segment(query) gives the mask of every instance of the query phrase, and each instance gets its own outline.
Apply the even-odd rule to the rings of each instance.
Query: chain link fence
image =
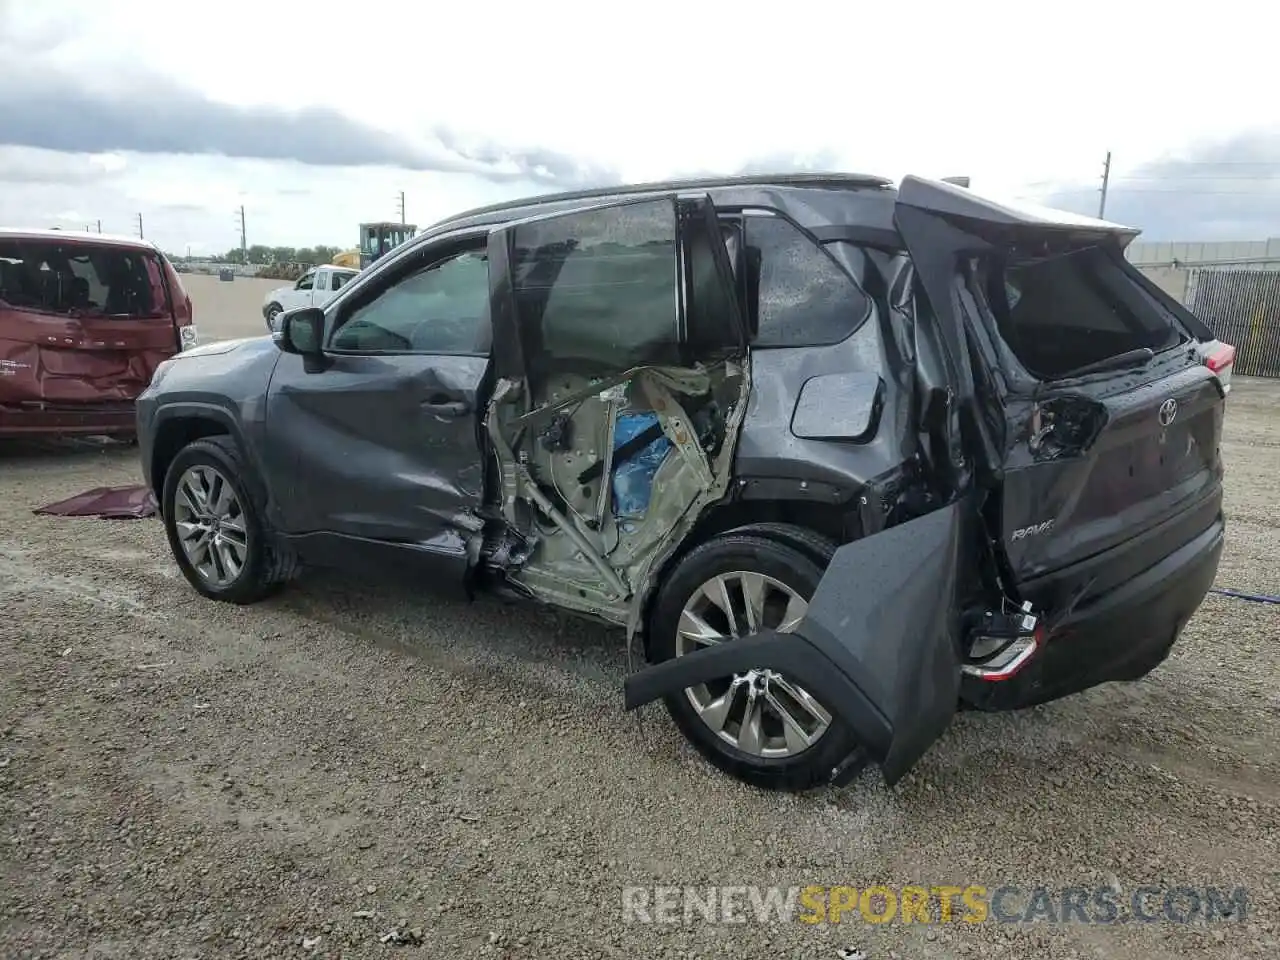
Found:
[[[1280,270],[1195,268],[1190,271],[1185,300],[1186,306],[1210,327],[1217,338],[1236,347],[1234,370],[1237,375],[1280,378]]]

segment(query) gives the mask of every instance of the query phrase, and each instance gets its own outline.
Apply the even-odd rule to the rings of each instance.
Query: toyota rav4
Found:
[[[159,501],[174,559],[194,588],[208,598],[246,604],[264,597],[305,565],[336,566],[530,598],[624,627],[648,662],[624,681],[626,709],[662,698],[680,731],[716,766],[754,785],[790,789],[845,782],[870,761],[893,784],[925,753],[959,708],[1010,709],[1047,701],[1103,682],[1138,679],[1161,663],[1214,580],[1224,537],[1220,436],[1226,391],[1200,352],[1213,334],[1123,259],[1136,230],[1058,211],[1002,205],[945,182],[843,175],[783,175],[649,184],[528,199],[468,212],[435,225],[347,284],[329,304],[286,312],[274,337],[209,344],[163,364],[137,406],[144,472]]]

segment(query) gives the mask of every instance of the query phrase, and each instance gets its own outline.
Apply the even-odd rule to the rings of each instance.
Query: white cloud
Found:
[[[232,106],[325,106],[428,150],[465,151],[480,169],[532,169],[541,150],[619,171],[625,179],[650,179],[690,170],[734,170],[761,157],[814,156],[845,169],[888,175],[971,175],[975,187],[1014,196],[1045,195],[1066,180],[1086,191],[1100,178],[1103,155],[1112,149],[1116,191],[1140,166],[1193,140],[1226,136],[1280,121],[1280,102],[1266,94],[1273,85],[1273,37],[1259,25],[1257,4],[1221,0],[1209,8],[1091,0],[1070,5],[916,0],[872,5],[832,1],[756,7],[653,0],[635,7],[584,2],[373,5],[365,9],[227,0],[211,6],[132,0],[127,17],[107,3],[46,3],[7,5],[9,39],[105,89],[129,91],[139,65]],[[41,184],[24,191],[18,210],[107,208],[126,230],[135,205],[175,245],[197,235],[214,248],[235,243],[234,209],[245,196],[252,242],[344,242],[360,220],[395,216],[394,195],[405,189],[412,218],[422,224],[474,203],[547,188],[519,182],[497,184],[464,174],[414,173],[373,168],[321,169],[262,161],[117,155],[109,185],[68,185],[55,203]],[[203,212],[169,216],[168,210],[188,206]]]

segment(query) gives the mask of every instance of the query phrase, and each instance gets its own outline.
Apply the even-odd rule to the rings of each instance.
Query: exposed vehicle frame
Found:
[[[138,408],[145,474],[160,500],[178,564],[196,589],[211,597],[248,603],[290,577],[299,564],[356,566],[537,599],[626,627],[653,664],[627,680],[628,708],[662,697],[684,733],[716,764],[753,784],[793,788],[846,780],[869,759],[896,781],[945,729],[958,705],[1001,710],[1049,700],[1106,681],[1138,678],[1160,663],[1213,580],[1222,544],[1220,433],[1224,384],[1199,354],[1209,331],[1122,260],[1136,230],[1086,217],[994,203],[957,186],[909,177],[897,188],[880,177],[817,174],[692,180],[553,195],[473,210],[432,226],[356,278],[325,308],[286,312],[276,338],[204,347],[200,365],[168,363]],[[757,218],[783,226],[819,252],[816,266],[849,279],[847,330],[829,341],[766,348],[759,339]],[[669,274],[677,327],[626,363],[592,345],[621,342],[664,308],[660,298],[586,313],[610,331],[543,328],[557,283],[575,297],[594,289],[563,278],[579,251],[617,248],[636,265],[610,277],[652,295]],[[463,330],[473,337],[424,349],[364,318],[444,263],[483,278],[486,317],[431,321],[428,332]],[[1019,341],[1026,312],[1062,284],[1131,320],[1098,333],[1053,325]],[[663,442],[636,512],[616,509],[633,491],[615,477]],[[761,704],[791,716],[770,732],[747,724]],[[651,419],[636,435],[620,441],[626,409]],[[221,548],[236,561],[218,569]]]

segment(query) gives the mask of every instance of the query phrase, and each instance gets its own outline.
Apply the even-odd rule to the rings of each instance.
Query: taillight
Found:
[[[1228,344],[1222,344],[1217,351],[1206,358],[1205,363],[1211,371],[1217,374],[1233,364],[1236,351],[1235,346]]]

